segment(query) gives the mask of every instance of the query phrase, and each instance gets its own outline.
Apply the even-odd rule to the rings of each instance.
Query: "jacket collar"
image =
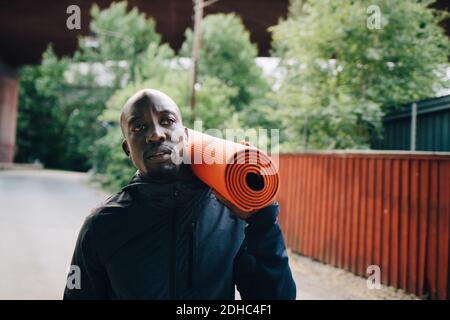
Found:
[[[165,203],[170,203],[175,197],[177,202],[187,202],[194,199],[209,188],[209,187],[196,177],[191,180],[179,180],[172,182],[165,183],[148,180],[145,180],[136,172],[129,184],[122,189],[122,191],[135,191],[139,199],[149,199],[161,201]]]

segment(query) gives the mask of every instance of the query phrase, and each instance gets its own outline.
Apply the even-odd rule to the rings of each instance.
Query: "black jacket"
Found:
[[[296,299],[296,289],[288,263],[288,258],[281,230],[277,221],[278,205],[271,205],[252,215],[247,223],[234,215],[229,209],[216,199],[210,188],[198,179],[188,182],[181,181],[165,184],[145,182],[137,174],[129,184],[117,194],[109,198],[86,218],[79,234],[71,264],[79,267],[81,278],[81,289],[70,289],[66,286],[63,299],[234,299],[236,285],[243,299]]]

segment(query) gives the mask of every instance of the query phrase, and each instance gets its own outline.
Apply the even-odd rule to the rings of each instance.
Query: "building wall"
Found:
[[[18,79],[12,74],[3,70],[0,67],[0,162],[5,162],[9,163],[13,162],[15,148],[16,132],[17,104],[18,96]]]
[[[416,151],[450,151],[450,95],[429,99],[417,102],[416,133]],[[408,104],[395,111],[388,114],[383,121],[384,129],[384,134],[382,139],[374,139],[373,146],[374,149],[388,150],[411,150],[411,130],[412,104]]]

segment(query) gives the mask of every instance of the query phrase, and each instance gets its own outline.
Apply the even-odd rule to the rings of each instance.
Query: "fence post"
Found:
[[[410,145],[410,149],[411,151],[415,151],[416,149],[416,143],[417,115],[417,104],[413,102],[412,106],[411,125],[411,136],[410,140],[411,144]]]
[[[308,147],[308,117],[306,116],[304,120],[303,135],[303,140],[304,138],[303,145],[303,150],[306,151]]]

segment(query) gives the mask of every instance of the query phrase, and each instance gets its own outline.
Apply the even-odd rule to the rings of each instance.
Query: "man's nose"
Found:
[[[156,126],[155,126],[154,130],[149,131],[147,135],[146,136],[146,143],[149,144],[155,142],[160,142],[165,140],[165,136],[163,132]]]

